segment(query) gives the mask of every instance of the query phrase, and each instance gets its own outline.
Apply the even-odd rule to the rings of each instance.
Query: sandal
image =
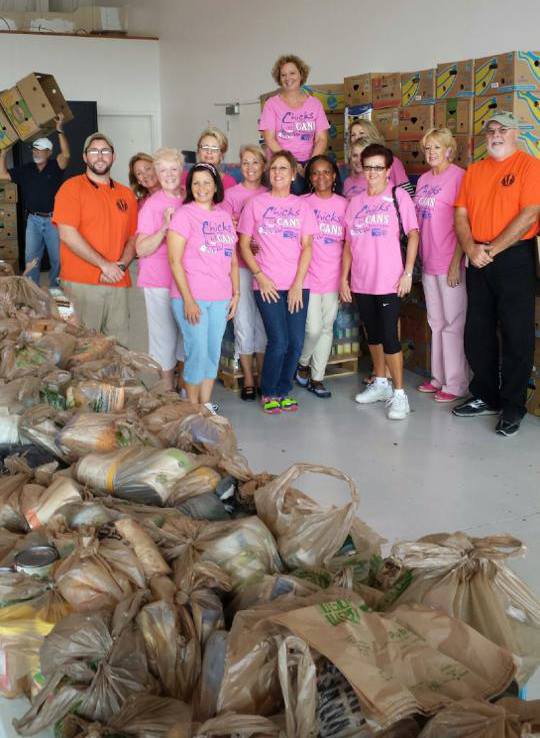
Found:
[[[296,412],[298,409],[298,402],[294,399],[290,397],[285,397],[281,399],[281,410],[285,412]]]
[[[263,411],[267,414],[277,414],[281,413],[281,404],[279,399],[274,397],[262,397],[262,403]]]
[[[254,386],[250,385],[248,386],[244,386],[241,391],[241,399],[245,401],[256,401],[256,390]]]

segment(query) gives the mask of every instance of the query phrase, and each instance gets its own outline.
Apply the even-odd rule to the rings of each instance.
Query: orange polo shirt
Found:
[[[493,241],[526,206],[540,205],[540,160],[522,151],[518,151],[506,159],[498,161],[490,157],[469,166],[463,178],[455,206],[467,208],[473,239],[480,243]],[[539,228],[536,223],[524,234],[523,239],[528,239],[537,235]]]
[[[76,228],[94,250],[111,262],[118,261],[121,257],[128,239],[135,234],[137,223],[137,203],[134,195],[128,187],[111,180],[109,184],[95,184],[84,174],[70,178],[61,186],[56,195],[53,216],[53,222],[57,225],[68,225]],[[101,270],[77,255],[62,241],[60,242],[61,280],[89,284],[100,284]],[[123,278],[119,282],[106,286],[128,287],[132,284],[127,270]]]

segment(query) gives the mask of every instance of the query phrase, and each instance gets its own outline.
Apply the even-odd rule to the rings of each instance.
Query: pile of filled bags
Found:
[[[540,731],[540,703],[516,698],[540,662],[540,601],[506,565],[506,558],[524,554],[522,543],[510,536],[471,537],[463,533],[443,533],[394,545],[386,559],[380,553],[384,540],[357,516],[360,496],[351,477],[335,469],[300,462],[278,475],[251,471],[228,420],[162,389],[158,367],[148,356],[128,351],[112,340],[61,318],[52,299],[24,277],[0,276],[0,696],[27,696],[31,705],[13,724],[22,737],[52,728],[58,738],[235,736],[351,738],[515,738]],[[322,507],[294,486],[307,473],[341,479],[351,495],[343,507]]]

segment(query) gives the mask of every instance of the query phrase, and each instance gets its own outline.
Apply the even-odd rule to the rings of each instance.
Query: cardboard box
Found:
[[[453,97],[474,97],[474,60],[460,61],[441,64],[437,65],[436,90],[436,99],[441,99]]]
[[[73,115],[53,75],[35,72],[17,81],[17,86],[28,107],[32,116],[41,130],[54,129],[55,125],[54,117],[62,113],[64,117],[64,123],[73,119]]]
[[[424,154],[419,141],[400,141],[400,151],[399,156],[408,175],[419,175],[429,170],[429,166],[426,164]]]
[[[8,148],[18,141],[18,135],[16,131],[13,127],[9,119],[0,106],[0,150],[3,149]]]
[[[473,122],[474,100],[470,98],[449,98],[445,100],[437,102],[435,106],[435,127],[439,128],[446,127],[455,135],[460,134],[466,134],[471,135],[473,131]]]
[[[30,140],[40,135],[40,130],[39,126],[33,117],[17,86],[0,92],[0,104],[3,110],[16,133],[17,137],[24,141]]]
[[[0,202],[5,203],[16,203],[18,199],[18,189],[16,184],[11,182],[0,181]]]
[[[481,58],[475,60],[475,95],[480,96],[486,95],[503,94],[519,90],[524,91],[532,91],[540,88],[540,51],[534,51],[522,52],[515,51]]]
[[[395,140],[399,138],[399,113],[400,111],[398,107],[373,110],[371,120],[372,122],[377,128],[385,140]]]
[[[474,140],[472,136],[468,135],[456,135],[455,138],[457,145],[457,152],[453,163],[465,169],[473,162],[473,154]]]
[[[323,106],[325,112],[344,111],[345,105],[345,89],[343,83],[332,83],[330,84],[304,85],[303,89],[310,94],[319,99]]]
[[[128,29],[128,7],[103,7],[95,5],[88,5],[78,8],[73,14],[66,14],[68,17],[73,16],[75,26],[78,31],[84,31],[98,34],[102,33],[121,34],[127,33]]]
[[[0,240],[0,260],[9,261],[18,260],[19,256],[19,251],[18,242],[16,238]]]
[[[264,93],[259,96],[261,111],[265,103],[269,98],[274,96],[274,95],[278,94],[279,90],[280,89],[276,89],[269,92]]]
[[[343,136],[339,136],[331,140],[329,137],[326,153],[333,159],[338,162],[345,162],[345,149],[344,140]]]
[[[340,137],[344,140],[345,130],[345,122],[344,113],[328,113],[327,118],[330,125],[328,132],[328,139],[334,139]]]
[[[540,128],[540,90],[537,91],[518,91],[510,93],[479,97],[475,99],[474,112],[474,122],[473,129],[474,135],[478,135],[482,132],[485,122],[495,113],[501,111],[511,111],[519,121],[522,132],[535,130]]]
[[[401,104],[401,73],[385,73],[383,74],[374,74],[372,78],[372,104],[375,109],[396,107]]]
[[[16,228],[17,216],[17,208],[16,204],[12,203],[5,203],[1,202],[0,205],[0,229],[8,226]],[[7,237],[0,232],[0,239]]]
[[[427,131],[433,128],[434,124],[434,105],[415,105],[399,109],[399,139],[403,141],[412,140],[421,140]]]
[[[428,69],[415,72],[407,72],[401,74],[401,106],[404,107],[411,105],[422,104],[434,104],[435,100],[435,91],[436,69]]]
[[[374,76],[379,76],[378,74],[370,73],[344,77],[345,96],[346,106],[354,106],[372,103],[372,81]]]

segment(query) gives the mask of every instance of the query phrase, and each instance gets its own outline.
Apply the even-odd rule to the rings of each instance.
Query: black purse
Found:
[[[399,237],[402,259],[404,269],[405,268],[408,242],[408,237],[404,230],[400,211],[398,201],[396,195],[396,190],[401,185],[397,185],[392,188],[392,197],[398,220],[399,228]],[[421,264],[418,253],[413,267],[412,278],[413,283],[421,282],[422,272]]]

